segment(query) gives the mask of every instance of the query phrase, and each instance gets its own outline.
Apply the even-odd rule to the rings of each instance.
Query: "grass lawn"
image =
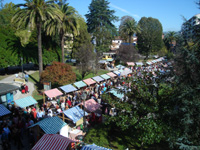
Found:
[[[0,80],[2,80],[10,75],[0,75]]]

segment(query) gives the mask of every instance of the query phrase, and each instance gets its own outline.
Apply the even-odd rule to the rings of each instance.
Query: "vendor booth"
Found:
[[[112,78],[117,77],[117,75],[112,72],[110,72],[106,74],[108,75]]]
[[[104,81],[104,79],[103,78],[99,76],[96,76],[92,78],[94,80],[99,83],[100,82]]]
[[[89,144],[84,146],[80,149],[83,150],[112,150],[110,149],[98,146],[94,144]]]
[[[84,82],[89,86],[95,84],[96,82],[90,78],[86,79],[82,81]]]
[[[67,125],[64,121],[57,116],[54,117],[46,118],[36,123],[29,127],[30,128],[38,125],[44,132],[46,134],[57,134],[63,127]]]
[[[87,111],[90,112],[95,112],[102,107],[101,106],[99,103],[97,103],[94,99],[90,99],[86,101],[85,100],[85,105],[84,105]],[[83,102],[79,104],[79,105],[83,105]]]
[[[34,146],[32,149],[33,150],[65,150],[69,148],[70,150],[71,148],[71,143],[75,142],[74,141],[68,138],[61,136],[63,135],[53,134],[44,134],[40,139]]]
[[[127,65],[130,66],[135,66],[135,63],[133,62],[127,62]]]
[[[121,74],[121,76],[126,76],[132,73],[132,70],[128,68],[125,68]]]
[[[87,84],[82,81],[77,81],[79,82],[75,82],[74,85],[79,89],[84,88],[82,87],[87,87]]]
[[[117,71],[113,71],[113,73],[114,73],[118,76],[120,76],[121,72],[120,72],[116,70]]]
[[[0,117],[7,115],[11,113],[4,105],[0,104]]]
[[[29,97],[21,98],[23,99],[14,100],[15,104],[21,108],[23,108],[34,105],[38,103],[32,96],[27,96]]]
[[[49,98],[51,98],[49,99],[55,98],[64,94],[61,92],[56,88],[49,90],[44,92],[43,95],[43,103],[45,103],[45,95]]]
[[[106,80],[111,79],[109,78],[111,77],[106,74],[102,74],[104,75],[99,75],[104,79]]]
[[[77,91],[77,88],[76,88],[70,84],[67,85],[59,87],[61,88],[59,89],[62,89],[67,95],[67,93],[71,93],[72,92]]]

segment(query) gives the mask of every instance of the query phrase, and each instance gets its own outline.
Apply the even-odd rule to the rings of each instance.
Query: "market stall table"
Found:
[[[94,76],[96,77],[91,78],[97,82],[101,82],[105,80],[103,78],[99,76]]]
[[[57,88],[55,88],[44,92],[44,94],[43,94],[43,103],[45,103],[45,95],[46,95],[47,97],[49,97],[49,98],[54,98],[63,95],[63,93],[58,90]],[[45,94],[45,95],[44,94]]]
[[[104,75],[100,75],[103,79],[108,80],[106,79],[111,79],[109,78],[111,77],[106,74],[102,74]]]
[[[0,104],[0,117],[7,115],[11,113],[3,104]]]
[[[86,83],[85,83],[82,81],[77,81],[79,82],[75,82],[74,85],[79,89],[87,86]]]
[[[76,139],[77,136],[82,135],[83,135],[83,131],[82,131],[78,129],[74,129],[76,130],[69,131],[69,138],[72,139]]]
[[[89,144],[84,146],[80,149],[83,150],[112,150],[110,149],[98,146],[94,144]]]
[[[106,74],[113,78],[117,76],[117,75],[112,72],[110,72]]]
[[[77,91],[77,87],[76,89],[73,85],[69,84],[68,85],[62,86],[59,88],[61,89],[66,93],[70,93],[76,91]]]
[[[90,78],[83,80],[88,86],[89,86],[96,83],[95,81]]]

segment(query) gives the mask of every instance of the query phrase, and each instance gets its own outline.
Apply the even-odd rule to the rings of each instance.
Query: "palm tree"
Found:
[[[38,50],[38,56],[39,70],[39,74],[40,76],[43,70],[42,51],[42,34],[41,36],[42,28],[42,24],[49,18],[54,19],[57,17],[59,17],[56,9],[54,8],[56,7],[52,7],[53,1],[44,2],[46,1],[44,0],[25,0],[25,3],[23,4],[18,4],[14,6],[22,9],[20,9],[15,13],[11,21],[19,26],[17,27],[24,26],[24,23],[26,28],[29,27],[32,29],[36,27],[37,31]]]
[[[123,22],[122,21],[119,28],[119,32],[121,36],[127,39],[128,39],[129,43],[131,43],[131,41],[133,34],[134,34],[140,31],[140,29],[138,25],[137,24],[137,23],[134,18],[133,18],[129,16],[128,15],[126,20],[125,18]]]
[[[170,51],[174,48],[173,44],[177,39],[177,33],[174,31],[169,31],[166,35],[166,37],[164,41],[165,41],[165,43],[170,50]]]
[[[62,1],[62,0],[57,4],[59,5],[55,5],[56,8],[60,10],[61,14],[60,16],[63,16],[59,19],[51,19],[46,22],[45,25],[46,30],[48,35],[54,35],[58,33],[60,37],[62,54],[62,62],[65,63],[64,56],[64,38],[66,33],[71,34],[72,32],[75,37],[78,33],[78,21],[76,16],[76,12],[74,8],[70,6],[69,5],[68,3],[64,4]]]

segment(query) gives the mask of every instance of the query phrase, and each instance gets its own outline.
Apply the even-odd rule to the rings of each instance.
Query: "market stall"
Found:
[[[113,71],[113,73],[114,73],[119,76],[120,76],[121,72],[120,72],[116,70],[117,71]]]
[[[102,74],[104,75],[99,75],[104,79],[106,80],[111,79],[109,78],[111,77],[106,74]]]
[[[88,99],[90,100],[86,100],[85,103],[86,104],[83,104],[83,102],[78,105],[84,105],[84,107],[85,107],[88,112],[94,112],[101,108],[101,105],[98,103],[93,99]]]
[[[45,95],[49,98],[51,98],[49,99],[55,98],[64,94],[61,92],[56,88],[46,91],[44,91],[43,96],[43,103],[45,103]]]
[[[14,103],[21,108],[23,108],[34,105],[38,103],[32,96],[27,96],[29,97],[21,98],[23,99],[14,100]]]
[[[76,91],[77,91],[77,87],[76,89],[73,85],[69,84],[68,85],[62,86],[59,88],[61,89],[66,93],[70,93]]]
[[[130,66],[135,66],[135,63],[133,62],[127,62],[127,65]]]
[[[87,84],[82,81],[77,81],[79,82],[75,82],[74,85],[79,89],[84,88],[82,87],[87,87]]]
[[[3,104],[0,104],[0,117],[7,115],[11,113]]]
[[[40,139],[34,146],[32,149],[33,150],[64,150],[68,149],[68,146],[70,150],[71,147],[71,143],[75,142],[74,141],[68,138],[61,136],[63,135],[53,134],[44,134]]]
[[[92,78],[94,80],[99,83],[100,82],[104,81],[104,79],[103,78],[99,76],[96,76]]]
[[[132,73],[132,70],[128,68],[125,68],[121,74],[121,76],[126,76]]]
[[[108,75],[112,78],[117,77],[117,75],[112,72],[110,72],[106,74]]]
[[[57,134],[63,127],[67,125],[64,121],[57,116],[54,117],[46,118],[36,123],[29,127],[30,128],[37,126],[38,126],[42,129],[45,134]]]
[[[94,144],[89,144],[84,146],[80,149],[83,150],[112,150],[110,149],[98,146]]]

